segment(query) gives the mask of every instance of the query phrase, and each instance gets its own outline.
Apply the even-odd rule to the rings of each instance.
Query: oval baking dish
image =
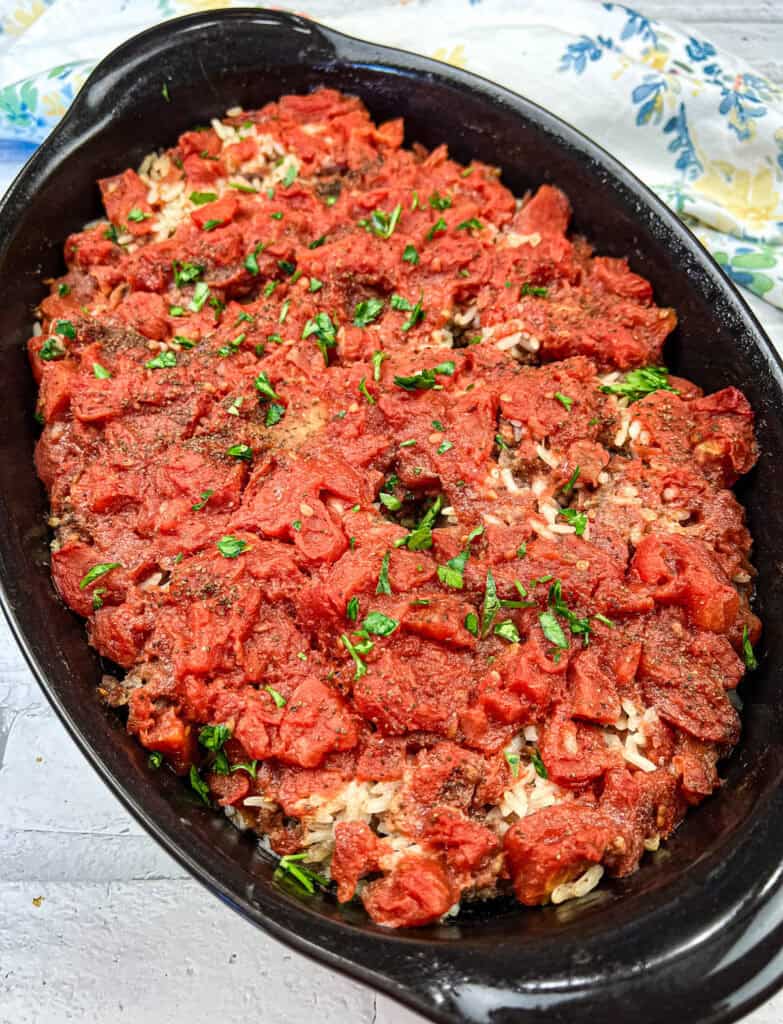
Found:
[[[674,1015],[702,1024],[735,1020],[781,984],[783,923],[779,854],[783,765],[779,622],[783,601],[778,580],[783,530],[783,368],[744,302],[683,225],[621,165],[569,126],[522,98],[477,77],[431,60],[355,40],[287,14],[238,10],[180,18],[139,35],[106,58],[93,73],[66,117],[27,165],[0,204],[0,252],[2,365],[7,388],[0,415],[3,446],[0,461],[0,567],[4,609],[36,677],[90,762],[147,829],[201,881],[263,929],[307,954],[389,993],[436,1021],[621,1022],[660,1024]],[[573,203],[575,231],[586,235],[603,255],[629,256],[632,269],[651,280],[658,303],[676,308],[680,322],[666,349],[668,366],[710,391],[732,384],[744,390],[756,412],[761,461],[739,490],[755,542],[757,609],[768,627],[758,669],[741,689],[745,703],[742,740],[724,767],[725,788],[693,812],[669,843],[637,873],[567,905],[527,911],[509,903],[471,906],[452,924],[393,934],[369,923],[361,911],[318,895],[298,897],[272,880],[274,864],[230,824],[197,805],[174,776],[149,773],[144,752],[95,697],[101,664],[85,641],[83,626],[57,599],[49,578],[45,495],[33,469],[34,387],[24,350],[42,278],[59,274],[63,238],[100,213],[96,180],[138,162],[150,149],[168,144],[187,128],[237,105],[255,108],[286,93],[309,91],[320,84],[360,96],[376,120],[404,116],[407,143],[446,144],[459,161],[475,157],[503,168],[503,181],[516,195],[547,181],[562,187]],[[166,82],[173,102],[161,97]]]

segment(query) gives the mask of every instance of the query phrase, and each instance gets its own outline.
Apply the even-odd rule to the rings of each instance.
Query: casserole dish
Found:
[[[652,281],[658,301],[676,307],[681,322],[667,349],[670,367],[711,391],[730,383],[744,389],[757,413],[762,461],[740,491],[757,545],[759,613],[774,624],[781,600],[776,577],[780,477],[774,464],[783,447],[780,364],[749,311],[684,227],[624,169],[568,126],[504,89],[434,62],[352,40],[288,15],[252,10],[186,18],[146,32],[119,49],[98,67],[63,122],[11,188],[0,209],[0,266],[7,296],[0,314],[8,395],[3,411],[0,499],[6,527],[0,545],[5,608],[27,657],[58,712],[100,773],[152,833],[202,881],[261,926],[298,949],[393,994],[438,1021],[582,1021],[613,1018],[655,1024],[677,1011],[702,1022],[732,1020],[764,997],[777,983],[782,914],[776,840],[779,834],[781,755],[774,629],[766,642],[760,670],[743,689],[747,702],[743,740],[723,770],[728,782],[720,796],[697,810],[662,852],[636,875],[571,906],[527,912],[506,905],[474,906],[452,924],[394,935],[367,923],[362,913],[317,896],[300,896],[272,882],[273,865],[227,823],[200,809],[174,776],[149,774],[143,753],[94,697],[101,665],[84,642],[82,624],[59,603],[49,582],[44,495],[30,460],[35,433],[33,389],[22,349],[40,293],[38,279],[59,273],[59,242],[99,212],[95,182],[231,105],[253,106],[323,84],[361,96],[375,119],[404,116],[408,142],[447,143],[458,160],[475,156],[503,167],[505,183],[517,194],[548,180],[564,188],[574,205],[575,227],[608,256],[630,255],[632,268]]]

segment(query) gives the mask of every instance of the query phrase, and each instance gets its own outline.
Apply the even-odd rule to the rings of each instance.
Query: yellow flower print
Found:
[[[464,50],[464,45],[460,44],[447,51],[447,47],[441,47],[434,51],[432,57],[437,60],[443,61],[460,68],[465,68],[468,62]]]
[[[17,37],[21,35],[44,13],[46,6],[42,0],[34,0],[30,3],[20,6],[10,13],[2,22],[2,28],[5,33],[11,36]]]
[[[231,0],[179,0],[178,5],[184,12],[200,12],[215,9],[224,9],[231,6]]]
[[[56,93],[50,93],[42,97],[42,102],[46,116],[54,118],[62,117],[65,113],[66,107],[60,95]]]
[[[725,209],[732,218],[745,224],[753,230],[760,232],[769,227],[769,223],[776,218],[776,212],[780,199],[780,194],[775,188],[774,171],[767,166],[755,171],[736,167],[725,161],[710,161],[705,164],[704,174],[692,184],[692,190]],[[716,225],[719,230],[731,230],[731,223],[727,222],[726,226]]]
[[[663,71],[669,59],[669,54],[667,50],[651,47],[642,54],[642,61],[656,71]]]

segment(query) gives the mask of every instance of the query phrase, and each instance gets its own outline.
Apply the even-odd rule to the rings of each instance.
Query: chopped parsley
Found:
[[[548,297],[548,288],[546,287],[532,285],[527,283],[523,283],[520,288],[520,297],[530,296],[541,297]]]
[[[562,597],[562,585],[560,580],[555,580],[552,584],[549,591],[549,601],[555,613],[565,619],[572,634],[582,637],[584,646],[588,646],[591,630],[589,619],[580,617],[566,605]]]
[[[278,211],[271,213],[270,216],[273,219],[280,220],[282,219],[284,215],[282,211]]]
[[[271,280],[265,285],[263,293],[265,298],[269,298],[273,293],[279,283],[277,280]]]
[[[66,355],[66,349],[61,343],[58,338],[51,336],[45,341],[39,351],[39,357],[45,361],[52,361],[61,358]]]
[[[371,360],[373,368],[373,379],[375,382],[379,382],[381,377],[381,366],[384,360],[390,358],[387,354],[377,349],[372,355]]]
[[[231,737],[231,728],[223,723],[217,725],[208,725],[201,728],[198,735],[198,742],[206,749],[217,751],[221,750],[226,741]]]
[[[753,646],[750,640],[748,626],[745,624],[743,628],[742,643],[743,656],[746,667],[750,670],[755,670],[758,666],[758,662],[753,649]]]
[[[447,230],[447,223],[443,218],[439,218],[432,226],[426,235],[427,240],[433,240],[434,236]]]
[[[161,89],[161,94],[166,102],[171,102],[171,101],[168,85],[165,81]]]
[[[76,338],[76,331],[74,326],[70,320],[63,320],[61,319],[56,322],[54,327],[55,333],[72,340]]]
[[[246,771],[252,778],[256,778],[258,761],[255,759],[249,762],[238,762],[230,766],[230,772],[242,770]]]
[[[172,340],[172,343],[184,349],[191,349],[195,347],[196,341],[185,336],[181,335],[175,335]]]
[[[241,183],[229,182],[228,186],[234,189],[243,193],[254,194],[258,193],[259,190],[251,186]]]
[[[324,889],[329,888],[329,881],[321,875],[299,864],[307,854],[303,852],[293,855],[286,855],[281,858],[275,871],[275,877],[281,877],[285,875],[289,875],[310,894],[314,894],[317,886]]]
[[[226,357],[235,353],[242,345],[246,338],[246,333],[240,333],[225,346],[221,346],[218,350],[217,354],[221,357]]]
[[[442,583],[454,589],[462,589],[464,585],[464,570],[470,555],[470,546],[473,540],[483,534],[485,528],[481,524],[470,532],[466,540],[465,546],[460,553],[452,558],[443,566],[438,566],[438,576]]]
[[[358,302],[354,311],[353,324],[358,327],[365,327],[377,319],[383,310],[384,304],[382,300],[375,298],[372,298]]]
[[[107,588],[102,587],[98,587],[93,591],[92,602],[92,606],[93,610],[98,610],[103,607],[103,603],[102,595],[107,592]]]
[[[365,398],[368,404],[372,405],[376,405],[376,400],[368,390],[365,377],[362,377],[359,383],[358,388],[359,393]]]
[[[602,386],[600,390],[605,393],[612,394],[625,399],[631,404],[659,390],[667,391],[676,394],[680,393],[668,383],[668,371],[666,367],[657,367],[652,366],[635,369],[626,374],[624,380]]]
[[[389,579],[390,552],[387,551],[383,556],[381,568],[376,589],[376,594],[389,596],[392,594]]]
[[[278,266],[288,277],[294,274],[297,268],[295,263],[290,261],[281,259],[276,262]]]
[[[204,305],[210,293],[208,285],[204,282],[198,282],[195,287],[191,301],[188,307],[192,312],[200,312]]]
[[[231,559],[237,558],[241,554],[249,547],[248,543],[231,535],[225,535],[216,544],[218,550],[223,557]]]
[[[398,620],[388,616],[381,612],[377,611],[370,611],[362,623],[362,629],[366,632],[373,635],[385,637],[390,635],[398,628],[399,624]]]
[[[270,685],[266,685],[264,688],[271,697],[277,708],[281,708],[286,706],[286,700],[277,690]]]
[[[452,205],[452,199],[447,196],[441,196],[436,189],[429,197],[428,202],[431,208],[442,211],[451,207]]]
[[[377,209],[372,212],[369,221],[365,222],[365,226],[378,237],[385,239],[389,239],[394,232],[399,221],[402,211],[402,205],[398,203],[390,213]]]
[[[516,778],[519,776],[520,764],[521,759],[519,754],[508,750],[503,750],[504,756],[510,768],[513,777]]]
[[[580,467],[577,465],[570,477],[562,489],[563,495],[568,495],[572,492],[580,474]]]
[[[394,293],[391,297],[390,303],[392,308],[396,310],[409,311],[413,309],[413,304],[402,296],[396,293]]]
[[[97,580],[113,570],[120,567],[122,563],[114,562],[109,563],[101,563],[94,566],[83,576],[79,583],[79,589],[84,590]]]
[[[95,361],[92,366],[94,377],[98,379],[110,379],[112,375],[110,371]]]
[[[237,444],[230,447],[226,450],[226,455],[245,461],[251,461],[253,456],[252,448],[246,444]]]
[[[156,356],[149,360],[144,364],[146,368],[156,370],[156,369],[173,368],[177,366],[177,358],[175,353],[167,350],[161,352]]]
[[[216,192],[204,192],[194,191],[189,195],[189,200],[197,206],[204,205],[216,201],[218,197]]]
[[[444,440],[437,449],[437,454],[440,455],[444,454],[454,447],[453,443],[448,440]]]
[[[148,761],[148,765],[151,769],[156,770],[162,766],[163,762],[163,755],[157,751],[153,751],[149,754]]]
[[[393,512],[397,511],[401,508],[402,504],[401,500],[394,495],[383,492],[379,492],[379,500],[382,505]]]
[[[359,600],[355,595],[347,602],[346,609],[346,616],[349,620],[354,622],[357,620],[359,608]]]
[[[147,219],[151,218],[152,214],[144,212],[139,208],[132,208],[128,214],[128,220],[136,223],[140,223]]]
[[[193,511],[199,511],[203,509],[208,502],[210,497],[214,494],[214,490],[208,489],[200,493],[200,500],[192,505],[191,507]]]
[[[443,387],[437,384],[436,375],[453,376],[456,364],[452,361],[446,361],[430,369],[426,369],[409,376],[394,376],[394,385],[409,391],[437,389]]]
[[[564,650],[568,649],[568,642],[561,626],[556,617],[552,612],[547,610],[539,615],[539,623],[546,639],[556,647]]]
[[[294,183],[298,175],[298,167],[292,163],[288,166],[282,181],[282,186],[287,189]]]
[[[477,218],[473,217],[464,221],[457,225],[457,230],[479,230],[482,228],[482,224]]]
[[[58,295],[61,297],[66,297],[70,293],[71,289],[67,283],[61,282],[58,286]]]
[[[265,420],[265,426],[270,427],[279,423],[283,418],[285,414],[285,408],[283,405],[276,403],[271,403],[267,408]]]
[[[424,514],[414,530],[394,542],[395,547],[405,546],[412,551],[424,550],[431,548],[433,542],[432,533],[432,527],[436,520],[443,504],[443,497],[439,494]]]
[[[404,262],[407,262],[414,266],[418,264],[420,259],[418,252],[413,244],[407,244],[404,250],[402,258]]]
[[[367,667],[361,657],[357,647],[353,644],[344,632],[341,636],[341,641],[346,650],[353,660],[355,665],[354,681],[361,679],[367,672]]]
[[[191,765],[189,775],[190,786],[198,795],[203,802],[210,807],[209,787],[200,776],[199,770],[195,765]]]
[[[275,390],[265,372],[262,370],[254,380],[254,386],[259,393],[265,398],[274,400],[280,397]]]
[[[336,328],[327,312],[318,312],[315,317],[306,322],[301,339],[306,339],[312,335],[315,335],[315,343],[324,358],[325,365],[329,366],[329,349],[336,347],[337,343],[336,336]]]
[[[566,410],[570,412],[574,399],[571,398],[558,391],[554,393],[554,398],[563,405]]]
[[[320,247],[324,244],[326,239],[326,235],[323,235],[309,243],[308,244],[307,249],[314,250]]]
[[[520,636],[516,626],[512,620],[508,619],[496,624],[494,628],[494,634],[511,643],[520,643]]]
[[[314,293],[320,290],[323,286],[323,282],[312,275],[309,279],[309,285],[308,289],[310,293]]]
[[[421,294],[418,301],[413,307],[407,320],[403,323],[402,328],[403,332],[406,332],[413,328],[414,326],[425,318],[425,314],[422,308],[423,294]]]
[[[475,637],[478,637],[479,629],[479,624],[477,615],[471,611],[465,616],[464,623],[465,628]]]
[[[431,421],[431,424],[434,430],[440,432],[445,432],[445,428],[441,421],[436,419]]]
[[[116,244],[118,243],[118,234],[117,229],[115,225],[110,223],[104,231],[104,238]]]
[[[501,604],[497,596],[496,584],[490,568],[488,568],[486,578],[484,599],[481,611],[481,638],[486,637],[490,631],[497,616],[501,608]]]
[[[574,527],[576,536],[583,537],[587,524],[587,517],[586,513],[571,509],[565,508],[559,514],[570,525]]]
[[[548,773],[539,751],[537,747],[530,756],[530,760],[534,768],[537,775],[543,779],[548,779]]]
[[[249,272],[255,276],[259,274],[258,255],[264,248],[264,244],[260,242],[255,247],[252,252],[248,254],[244,261],[244,266]]]

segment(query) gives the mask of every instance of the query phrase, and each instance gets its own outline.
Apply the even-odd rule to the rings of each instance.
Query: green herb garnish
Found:
[[[236,558],[248,548],[248,543],[231,535],[226,535],[219,540],[216,545],[219,551],[223,557],[232,559]]]
[[[83,576],[79,583],[79,589],[84,590],[97,580],[111,571],[121,566],[121,563],[115,562],[110,563],[101,563],[94,566]]]

